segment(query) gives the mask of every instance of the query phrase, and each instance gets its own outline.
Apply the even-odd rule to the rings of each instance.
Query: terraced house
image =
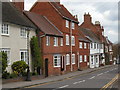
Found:
[[[1,46],[0,45],[0,50],[6,52],[8,56],[9,66],[9,72],[10,70],[10,66],[14,61],[18,60],[22,60],[26,61],[27,64],[28,62],[27,53],[27,34],[28,30],[30,33],[30,37],[29,40],[32,36],[36,36],[36,32],[39,39],[39,45],[41,49],[42,55],[43,67],[42,71],[45,76],[59,75],[74,71],[81,70],[89,68],[94,68],[99,67],[103,65],[105,65],[107,55],[109,54],[110,55],[108,59],[112,62],[112,44],[104,35],[104,29],[101,25],[99,21],[96,21],[94,25],[92,22],[92,18],[90,14],[89,13],[84,15],[84,21],[79,27],[78,23],[79,24],[77,16],[73,16],[60,2],[52,2],[55,0],[50,0],[47,2],[40,2],[36,1],[29,11],[24,11],[24,0],[21,2],[3,3],[3,15],[4,13],[3,19],[3,23],[1,26],[1,34],[0,38],[2,38],[3,42]],[[30,61],[29,62],[31,66],[31,56],[30,54],[31,52],[29,48]],[[15,1],[17,0],[12,0]]]
[[[13,63],[13,62],[22,60],[26,62],[27,64],[28,62],[28,57],[27,40],[27,36],[29,31],[29,41],[32,36],[36,36],[36,26],[24,15],[17,9],[16,9],[12,3],[8,2],[3,2],[2,5],[2,25],[0,25],[0,38],[2,41],[2,43],[0,45],[0,51],[4,51],[3,52],[7,53],[7,58],[8,56],[7,61],[8,65],[7,70],[9,72],[11,72],[11,66]],[[31,69],[31,54],[29,51],[29,55],[30,61],[29,59],[30,67]],[[30,47],[29,50],[30,52]]]
[[[61,6],[60,2],[54,2],[48,1],[50,2],[36,2],[32,7],[30,10],[30,12],[33,12],[40,15],[46,16],[48,19],[49,20],[63,33],[63,40],[62,57],[64,57],[60,59],[62,59],[61,66],[64,68],[60,71],[63,73],[66,73],[72,71],[74,71],[78,69],[78,55],[79,57],[78,51],[79,53],[78,46],[78,22],[79,24],[77,17],[72,16],[70,12],[62,5]],[[54,58],[57,58],[57,61],[60,62],[59,59],[60,61],[59,55],[53,55],[53,58],[48,61],[50,62],[54,61],[54,63],[56,59]],[[53,65],[50,66],[55,68],[56,68],[56,69],[60,67],[60,65],[57,65],[57,67]],[[52,51],[55,49],[49,49]]]

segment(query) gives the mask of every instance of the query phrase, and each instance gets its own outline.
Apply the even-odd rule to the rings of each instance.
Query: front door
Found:
[[[45,59],[45,77],[48,77],[48,59]]]

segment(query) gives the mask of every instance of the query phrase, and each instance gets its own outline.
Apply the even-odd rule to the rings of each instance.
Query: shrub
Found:
[[[33,76],[38,75],[38,73],[37,72],[33,72],[32,75]]]
[[[7,65],[7,54],[3,52],[0,52],[0,72],[1,70],[3,74],[4,72],[7,73],[5,72]]]
[[[17,74],[13,72],[14,73],[11,73],[9,77],[11,78],[15,78],[19,76]]]
[[[4,73],[3,71],[2,78],[5,79],[9,79],[10,77],[10,72],[9,74],[6,70]]]
[[[17,74],[17,75],[21,75],[24,71],[25,73],[25,71],[28,66],[24,61],[17,61],[12,64],[12,68],[13,72]]]

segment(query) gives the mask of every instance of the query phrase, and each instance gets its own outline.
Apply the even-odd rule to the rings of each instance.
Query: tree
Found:
[[[6,69],[7,65],[7,54],[3,52],[0,52],[0,72],[1,70],[3,74],[4,73]]]
[[[39,75],[40,73],[39,70],[40,72],[40,67],[42,67],[42,59],[39,45],[38,41],[38,37],[34,36],[31,38],[30,44],[31,48],[32,60],[33,71],[36,72],[36,70]]]

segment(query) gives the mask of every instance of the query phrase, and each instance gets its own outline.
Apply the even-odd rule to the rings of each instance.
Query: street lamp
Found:
[[[26,81],[31,81],[30,74],[29,61],[29,35],[30,29],[28,29],[27,32],[27,57],[28,61],[27,74]]]

